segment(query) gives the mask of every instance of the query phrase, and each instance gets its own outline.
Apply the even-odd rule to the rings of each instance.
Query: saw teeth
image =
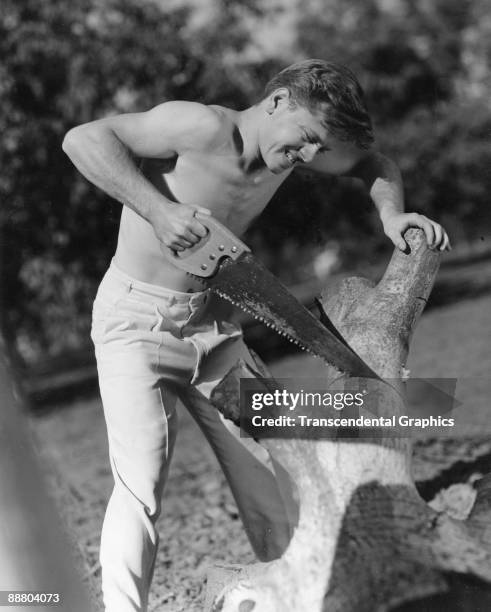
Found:
[[[286,332],[277,328],[274,324],[267,320],[262,316],[257,314],[251,309],[242,303],[237,303],[225,293],[216,288],[211,287],[211,290],[224,299],[228,301],[268,327],[268,328],[273,329],[276,333],[285,338],[290,342],[302,350],[319,358],[320,359],[324,359],[303,345],[296,339],[292,337]],[[196,277],[196,278],[203,281],[203,279]],[[196,275],[189,274],[194,277]]]

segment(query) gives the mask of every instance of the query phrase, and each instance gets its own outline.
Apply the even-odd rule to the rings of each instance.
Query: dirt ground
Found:
[[[447,509],[456,516],[465,516],[473,500],[472,480],[491,470],[491,440],[487,416],[489,410],[491,359],[489,340],[491,328],[491,295],[432,310],[423,317],[414,336],[409,364],[412,377],[457,378],[457,397],[462,403],[460,411],[465,412],[468,426],[463,435],[439,439],[423,438],[416,443],[414,464],[416,479],[421,492],[436,508]],[[216,562],[244,563],[254,560],[239,520],[235,505],[214,457],[191,418],[181,410],[181,427],[159,522],[160,544],[149,608],[150,612],[197,612],[202,610],[206,569]],[[69,528],[86,582],[94,595],[96,609],[100,609],[100,567],[98,561],[98,545],[104,509],[112,487],[107,454],[104,423],[99,398],[79,400],[41,417],[32,418],[31,423],[38,442],[39,453],[51,469],[50,487],[58,501],[61,513]],[[318,360],[302,353],[268,365],[276,377],[300,376],[321,377],[324,365]]]

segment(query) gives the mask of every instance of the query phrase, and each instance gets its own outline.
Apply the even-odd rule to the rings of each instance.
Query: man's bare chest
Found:
[[[252,173],[246,173],[240,169],[235,158],[214,154],[204,155],[200,154],[183,156],[172,161],[154,160],[145,164],[145,175],[165,196],[174,201],[209,208],[216,218],[227,224],[233,231],[240,232],[244,231],[249,223],[262,211],[288,174],[274,175],[266,169]]]

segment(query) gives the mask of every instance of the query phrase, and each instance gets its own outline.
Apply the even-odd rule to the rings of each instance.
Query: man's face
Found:
[[[259,143],[260,151],[265,164],[272,173],[277,174],[292,169],[296,164],[301,163],[307,164],[313,161],[315,157],[324,152],[329,152],[329,156],[334,158],[338,156],[344,158],[348,155],[356,155],[360,153],[355,145],[340,141],[328,132],[322,123],[323,116],[321,111],[313,111],[298,105],[292,107],[288,102],[288,97],[278,97],[276,104],[272,102],[267,115],[267,119],[262,126]]]

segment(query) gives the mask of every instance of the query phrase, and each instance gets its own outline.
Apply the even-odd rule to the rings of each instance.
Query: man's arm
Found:
[[[450,244],[448,236],[442,226],[421,214],[404,212],[404,198],[402,178],[398,167],[392,160],[375,151],[371,151],[364,155],[359,160],[347,174],[362,179],[366,186],[378,212],[386,235],[391,239],[395,246],[404,251],[408,247],[402,235],[410,227],[420,227],[425,233],[428,246],[442,251],[450,249]]]
[[[428,245],[432,248],[443,250],[450,249],[450,242],[444,229],[437,223],[420,214],[404,212],[404,198],[402,178],[398,167],[393,161],[374,150],[363,151],[346,142],[336,153],[332,151],[318,154],[312,162],[304,167],[322,173],[348,176],[362,179],[378,211],[385,233],[400,250],[406,250],[407,245],[403,237],[404,232],[410,227],[418,227],[424,230]]]
[[[382,223],[387,218],[395,214],[404,213],[404,201],[403,184],[401,174],[396,164],[388,158],[376,152],[370,152],[365,155],[345,174],[359,178],[363,181],[379,213]]]
[[[67,133],[63,142],[63,149],[80,172],[91,182],[150,222],[157,236],[164,246],[176,250],[188,248],[206,234],[206,228],[193,217],[196,211],[209,213],[208,209],[173,202],[160,193],[140,171],[135,162],[135,157],[167,158],[176,156],[199,143],[204,146],[215,137],[219,128],[218,121],[213,111],[202,105],[184,102],[169,102],[156,107],[148,112],[120,115],[95,121],[73,128]]]

